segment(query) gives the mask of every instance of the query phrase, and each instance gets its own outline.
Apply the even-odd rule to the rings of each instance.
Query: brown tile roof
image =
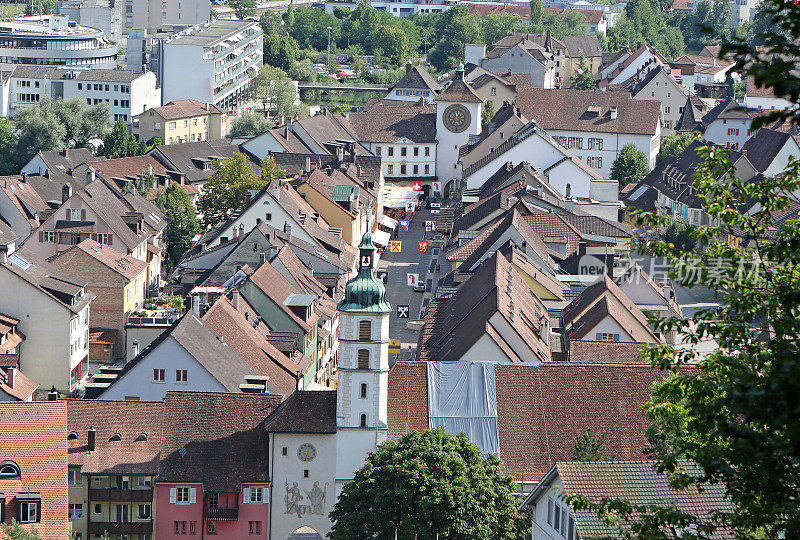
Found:
[[[547,310],[530,289],[519,273],[501,253],[497,252],[479,267],[451,298],[439,299],[426,310],[425,326],[421,332],[416,357],[422,360],[447,361],[459,361],[479,339],[488,334],[508,356],[509,361],[550,361],[550,346],[539,334],[543,319],[547,321]],[[515,348],[507,344],[517,342],[506,333],[512,329],[530,349]],[[499,325],[491,320],[496,315],[502,317],[503,323]]]
[[[40,224],[37,218],[38,214],[49,209],[49,205],[44,201],[38,192],[29,185],[22,182],[22,176],[6,176],[0,178],[0,187],[8,197],[17,209],[28,221],[32,227],[36,227]]]
[[[536,481],[549,471],[556,462],[570,459],[577,436],[590,427],[594,433],[606,435],[606,452],[620,460],[644,458],[644,450],[649,447],[644,433],[651,423],[641,406],[650,399],[652,382],[663,380],[665,374],[647,365],[584,364],[569,363],[518,364],[498,364],[495,368],[500,456],[508,472],[518,481]],[[412,429],[428,428],[427,375],[425,362],[401,362],[393,366],[389,375],[389,435],[395,438]]]
[[[605,498],[624,500],[634,505],[644,505],[655,504],[659,506],[672,505],[683,512],[709,522],[717,511],[733,512],[733,505],[726,495],[727,487],[723,484],[701,484],[679,491],[670,486],[671,477],[666,474],[657,474],[653,461],[601,461],[597,462],[558,462],[556,467],[561,480],[562,488],[572,493],[580,493],[595,501]],[[593,511],[574,511],[577,531],[582,538],[616,536],[619,532],[604,524]],[[678,466],[679,471],[696,477],[703,473],[695,463],[683,459]],[[708,537],[712,539],[731,539],[736,537],[731,530],[721,527]]]
[[[227,297],[222,296],[203,316],[203,322],[207,324],[243,359],[251,366],[256,374],[269,376],[268,390],[273,393],[285,395],[291,394],[297,387],[296,373],[305,371],[308,365],[299,365],[275,347],[246,320],[243,314],[235,309]],[[241,294],[237,302],[246,303]]]
[[[503,224],[503,219],[498,219],[491,223],[477,236],[466,243],[450,251],[447,255],[448,260],[455,262],[463,261],[467,259],[484,241],[493,231]]]
[[[336,434],[336,391],[311,391],[307,390],[295,392],[290,396],[270,415],[265,424],[265,431],[272,433]]]
[[[358,113],[349,113],[349,120],[360,140],[378,143],[393,143],[402,137],[416,143],[431,143],[436,142],[436,113],[421,112],[419,107],[406,107],[408,108],[375,109],[371,111]]]
[[[156,475],[158,471],[159,454],[162,442],[162,420],[164,408],[163,402],[81,400],[67,400],[67,420],[68,432],[74,432],[76,438],[68,440],[68,462],[70,466],[81,466],[82,474],[117,475]],[[91,426],[95,429],[95,450],[90,452],[88,448],[88,431]],[[115,434],[119,434],[119,440],[115,440]]]
[[[136,156],[88,162],[87,164],[94,169],[96,173],[107,180],[114,178],[138,178],[141,174],[149,171],[151,166],[153,174],[166,175],[167,168],[151,155]]]
[[[178,100],[169,102],[163,106],[150,109],[166,120],[171,120],[210,114],[225,114],[221,110],[214,105],[210,105],[206,103],[202,103],[198,101],[188,99],[186,100]],[[141,113],[144,114],[150,110]]]
[[[526,117],[535,119],[546,130],[569,129],[575,131],[655,135],[660,117],[660,102],[653,100],[633,100],[628,92],[560,89],[521,88],[518,93],[517,104]],[[617,119],[611,119],[611,107],[617,107]],[[590,106],[599,107],[599,113],[588,112]]]
[[[0,445],[3,460],[10,460],[16,463],[22,473],[18,479],[0,479],[0,491],[5,497],[7,523],[18,514],[17,495],[21,493],[39,493],[42,501],[41,520],[34,525],[43,539],[69,539],[67,472],[67,405],[64,401],[0,403]],[[22,525],[26,530],[30,530],[30,525]]]
[[[267,440],[263,422],[283,400],[280,396],[265,394],[232,394],[201,392],[178,392],[168,391],[164,400],[163,439],[160,456],[159,482],[202,482],[205,491],[236,492],[241,491],[241,484],[249,482],[263,482],[268,481]]]
[[[530,9],[526,6],[520,6],[508,4],[469,3],[465,4],[472,15],[478,15],[485,18],[489,15],[509,14],[520,17],[524,20],[530,19]]]
[[[629,339],[637,343],[655,343],[659,341],[646,326],[642,327],[632,320],[627,311],[605,296],[598,300],[576,320],[571,321],[564,334],[566,340],[577,340],[586,338],[591,340],[594,336],[592,333],[595,327],[607,317],[613,319],[627,334]]]
[[[429,73],[422,65],[413,65],[409,62],[405,67],[406,72],[402,78],[391,88],[408,88],[425,89],[435,91],[439,91],[442,87]]]
[[[269,262],[264,262],[249,278],[251,282],[277,305],[279,309],[283,310],[287,316],[307,332],[311,330],[310,324],[302,319],[289,308],[284,303],[291,293],[299,294],[303,294],[303,291],[297,288],[285,277]]]
[[[147,269],[147,263],[138,259],[128,256],[109,246],[103,245],[92,239],[87,239],[65,251],[50,261],[57,267],[61,266],[57,263],[64,253],[74,250],[80,251],[121,275],[129,281],[134,279]],[[73,273],[79,273],[77,267],[69,267]]]
[[[626,342],[610,342],[586,340],[569,340],[568,345],[569,360],[572,362],[585,363],[613,363],[617,364],[640,363],[646,363],[641,357],[642,344],[638,343]]]
[[[0,391],[4,392],[17,400],[23,401],[29,398],[34,391],[40,386],[40,385],[23,374],[15,365],[5,369],[0,368]],[[9,370],[14,369],[13,382],[13,386],[9,386]]]
[[[467,84],[461,80],[453,80],[446,89],[439,94],[434,100],[444,102],[480,103],[483,103],[483,99]]]

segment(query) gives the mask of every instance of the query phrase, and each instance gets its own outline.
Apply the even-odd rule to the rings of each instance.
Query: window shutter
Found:
[[[267,488],[261,488],[262,490],[262,502],[267,503],[269,503],[269,492]]]
[[[170,488],[170,503],[175,504],[176,502],[176,488],[172,487],[174,488]]]
[[[84,221],[86,220],[86,211],[85,209],[81,209],[81,220]]]
[[[112,234],[108,234],[107,237],[107,245],[109,245],[109,246],[113,244],[113,236]]]
[[[193,487],[189,489],[189,500],[190,504],[192,504],[196,503],[196,488]]]
[[[248,487],[244,487],[243,490],[243,503],[250,503],[250,488]]]
[[[602,334],[600,333],[596,333],[596,339],[597,341],[601,341],[602,339]]]
[[[44,242],[44,235],[43,231],[39,231],[39,242],[42,243]]]

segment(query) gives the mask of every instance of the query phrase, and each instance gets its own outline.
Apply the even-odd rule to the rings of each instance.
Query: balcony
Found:
[[[132,502],[151,502],[153,497],[152,488],[130,490],[132,489],[96,488],[91,488],[89,491],[89,501],[96,501]]]
[[[238,521],[238,507],[230,507],[226,508],[220,507],[215,508],[205,507],[204,512],[204,518],[207,520],[230,521]]]
[[[151,521],[147,522],[90,522],[88,524],[88,534],[102,534],[106,533],[110,535],[121,534],[135,535],[136,534],[152,534],[153,529],[153,525]]]

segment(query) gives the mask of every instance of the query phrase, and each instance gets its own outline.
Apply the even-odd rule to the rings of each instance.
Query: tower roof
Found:
[[[372,241],[371,234],[368,230],[364,235],[359,246],[360,254],[360,269],[358,275],[347,282],[343,298],[338,307],[339,311],[358,312],[385,313],[391,312],[391,306],[385,299],[385,285],[373,274],[374,255],[375,247]]]

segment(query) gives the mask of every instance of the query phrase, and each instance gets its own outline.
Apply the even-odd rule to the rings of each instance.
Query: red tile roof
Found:
[[[136,156],[88,162],[87,164],[93,168],[97,174],[108,180],[115,178],[139,177],[142,173],[146,173],[151,166],[153,174],[166,175],[166,168],[160,162],[150,155]]]
[[[199,102],[199,101],[188,99],[186,100],[180,100],[172,101],[160,107],[150,109],[166,120],[170,120],[212,114],[224,114],[221,110],[214,105]]]
[[[103,245],[92,239],[86,239],[62,253],[50,261],[58,268],[62,268],[77,275],[81,275],[80,268],[72,264],[66,265],[60,264],[63,254],[75,250],[81,252],[121,275],[128,281],[133,280],[147,269],[147,263],[131,256],[128,256],[117,250],[109,246]]]
[[[27,377],[14,365],[6,369],[0,368],[0,391],[4,392],[9,395],[18,400],[23,401],[29,398],[34,391],[39,387],[39,384]],[[9,386],[9,370],[15,369],[13,373],[13,386]]]
[[[508,472],[519,481],[531,482],[540,479],[558,461],[570,460],[576,438],[588,428],[597,434],[605,434],[605,451],[619,460],[644,459],[644,450],[649,446],[644,432],[651,423],[641,406],[649,400],[651,383],[664,379],[665,374],[647,365],[584,364],[569,363],[520,364],[498,364],[495,368],[500,456]],[[427,370],[424,362],[397,362],[389,373],[389,437],[397,438],[410,429],[424,429],[428,427]]]
[[[57,540],[69,538],[67,471],[67,405],[64,401],[0,403],[0,460],[12,460],[20,469],[21,477],[13,479],[0,479],[0,491],[5,497],[6,519],[9,523],[12,517],[18,517],[18,504],[17,495],[21,493],[40,493],[42,504],[40,522],[34,525],[43,538]],[[26,530],[30,530],[30,525],[22,525]]]
[[[83,400],[67,400],[67,420],[68,432],[75,434],[75,438],[68,441],[68,462],[70,466],[81,466],[82,474],[115,475],[156,475],[158,471],[159,454],[162,442],[162,421],[164,406],[163,402]],[[95,450],[91,453],[88,448],[88,431],[91,426],[95,429]],[[119,434],[119,440],[115,440],[115,434]]]

